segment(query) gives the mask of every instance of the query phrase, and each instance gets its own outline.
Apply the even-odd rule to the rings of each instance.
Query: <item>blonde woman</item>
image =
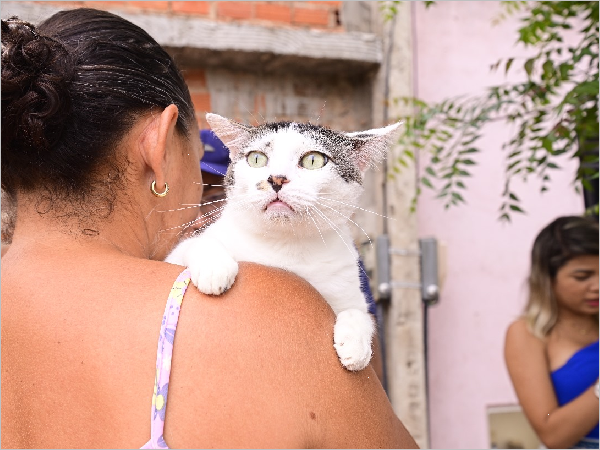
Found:
[[[529,298],[523,315],[508,327],[505,345],[505,358],[509,374],[524,412],[543,444],[549,448],[598,448],[599,405],[598,400],[598,338],[599,334],[598,319],[599,280],[598,275],[598,224],[584,217],[560,217],[544,228],[535,239],[531,255],[531,272],[529,278]]]

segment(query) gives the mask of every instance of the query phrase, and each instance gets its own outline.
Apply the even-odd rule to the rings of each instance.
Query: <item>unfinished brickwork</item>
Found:
[[[340,19],[341,1],[205,1],[49,1],[43,3],[63,8],[86,7],[102,9],[120,10],[128,13],[143,12],[152,12],[171,15],[191,15],[218,21],[232,21],[258,24],[266,26],[285,26],[323,29],[327,30],[344,31]]]

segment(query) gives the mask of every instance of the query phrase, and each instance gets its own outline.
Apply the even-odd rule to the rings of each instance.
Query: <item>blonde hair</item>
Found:
[[[531,253],[531,268],[528,280],[529,290],[528,300],[522,316],[526,321],[531,332],[536,336],[540,338],[547,336],[555,325],[558,317],[558,307],[553,288],[553,284],[558,270],[574,257],[585,255],[598,255],[598,225],[592,218],[575,216],[558,217],[543,229],[536,238]]]

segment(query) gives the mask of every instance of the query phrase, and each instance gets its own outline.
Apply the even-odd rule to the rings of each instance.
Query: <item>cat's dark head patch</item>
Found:
[[[348,137],[344,133],[338,132],[324,126],[307,123],[298,123],[285,121],[267,123],[257,126],[253,133],[256,139],[269,134],[277,133],[283,130],[293,129],[307,138],[307,139],[316,143],[325,150],[330,157],[338,173],[343,180],[347,182],[351,182],[362,183],[362,175],[359,167],[357,155],[357,150],[360,146],[358,141]]]
[[[270,122],[256,126],[250,126],[241,124],[222,117],[218,115],[209,113],[206,117],[208,122],[215,133],[229,148],[232,162],[227,173],[225,181],[228,185],[233,183],[232,166],[244,156],[244,150],[254,142],[271,134],[276,134],[282,131],[293,130],[299,133],[309,140],[314,142],[325,151],[333,162],[338,173],[342,179],[349,183],[354,182],[362,184],[364,170],[384,157],[388,146],[393,141],[400,124],[395,124],[384,128],[352,133],[338,132],[324,126],[307,123],[299,123],[287,121]]]

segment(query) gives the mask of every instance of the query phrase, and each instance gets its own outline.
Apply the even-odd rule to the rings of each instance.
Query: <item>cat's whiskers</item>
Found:
[[[388,219],[392,220],[396,220],[395,218],[389,217],[378,213],[373,211],[368,210],[350,203],[344,202],[336,199],[324,197],[319,196],[318,198],[321,200],[325,200],[332,201],[343,204],[350,207],[379,216]]]
[[[363,232],[363,233],[367,238],[371,246],[373,246],[373,243],[370,237],[366,231],[357,223],[337,210],[321,202],[316,203],[327,208],[331,210],[347,220],[353,224]]]
[[[354,249],[354,253],[346,241],[339,232],[339,226],[335,225],[326,215],[315,206],[311,208],[316,211],[318,213],[329,223],[331,227],[338,235],[347,248],[353,257],[354,255],[355,257],[355,252],[359,252],[358,251],[355,246]],[[368,278],[368,275],[364,269],[359,265],[360,270],[362,271],[364,275]]]
[[[186,210],[194,208],[198,208],[202,205],[198,204],[187,204],[187,206],[179,208],[172,209],[166,210],[156,210],[156,212],[161,213],[171,212],[175,212],[179,211]]]
[[[157,206],[157,205],[153,207],[148,213],[145,218],[146,222],[147,221],[151,214],[156,210]]]
[[[306,212],[308,216],[312,221],[317,229],[318,232],[325,246],[327,246],[327,244],[322,234],[320,229],[317,224],[313,216],[310,211],[309,207],[307,205],[306,210]]]
[[[208,183],[192,182],[193,184],[206,186],[217,187],[225,187],[228,185],[222,184],[216,184]]]
[[[203,219],[211,216],[212,221],[201,228],[203,229],[217,220],[220,212],[229,204],[241,204],[244,206],[248,206],[243,202],[245,198],[251,194],[243,194],[235,197],[216,200],[209,202],[202,202],[200,205],[196,204],[181,204],[185,207],[164,211],[156,211],[159,212],[173,212],[216,203],[223,202],[228,202],[219,207],[212,210],[205,214],[198,216],[193,220],[180,225],[164,229],[158,231],[161,233],[177,229],[181,229],[180,234],[184,232],[189,227],[195,223]]]
[[[187,228],[193,224],[199,219],[195,218],[194,220],[187,222],[183,224],[172,227],[166,228],[158,231],[158,233],[163,233],[174,230],[178,229],[182,230],[178,233],[182,233]]]
[[[214,203],[226,201],[228,199],[219,199],[221,200],[216,200],[209,202],[203,202],[199,204],[182,204],[183,207],[174,209],[166,210],[162,210],[156,211],[161,213],[168,212],[175,212],[189,209],[194,208],[198,208],[202,206],[202,205],[206,205]]]
[[[246,107],[246,112],[251,116],[255,123],[260,123],[260,122],[256,120],[256,118],[252,112],[247,108]],[[256,111],[258,115],[260,115],[261,118],[263,122],[261,123],[266,123],[266,121],[265,119],[259,111]]]
[[[340,232],[340,227],[338,226],[321,211],[318,207],[312,205],[312,209],[320,215],[330,226],[338,235],[351,254],[351,255],[355,255],[351,248],[343,237]]]
[[[319,111],[319,115],[318,115],[316,120],[316,124],[319,124],[320,119],[322,114],[324,110],[326,105],[326,101],[324,101],[323,105],[320,112]]]

